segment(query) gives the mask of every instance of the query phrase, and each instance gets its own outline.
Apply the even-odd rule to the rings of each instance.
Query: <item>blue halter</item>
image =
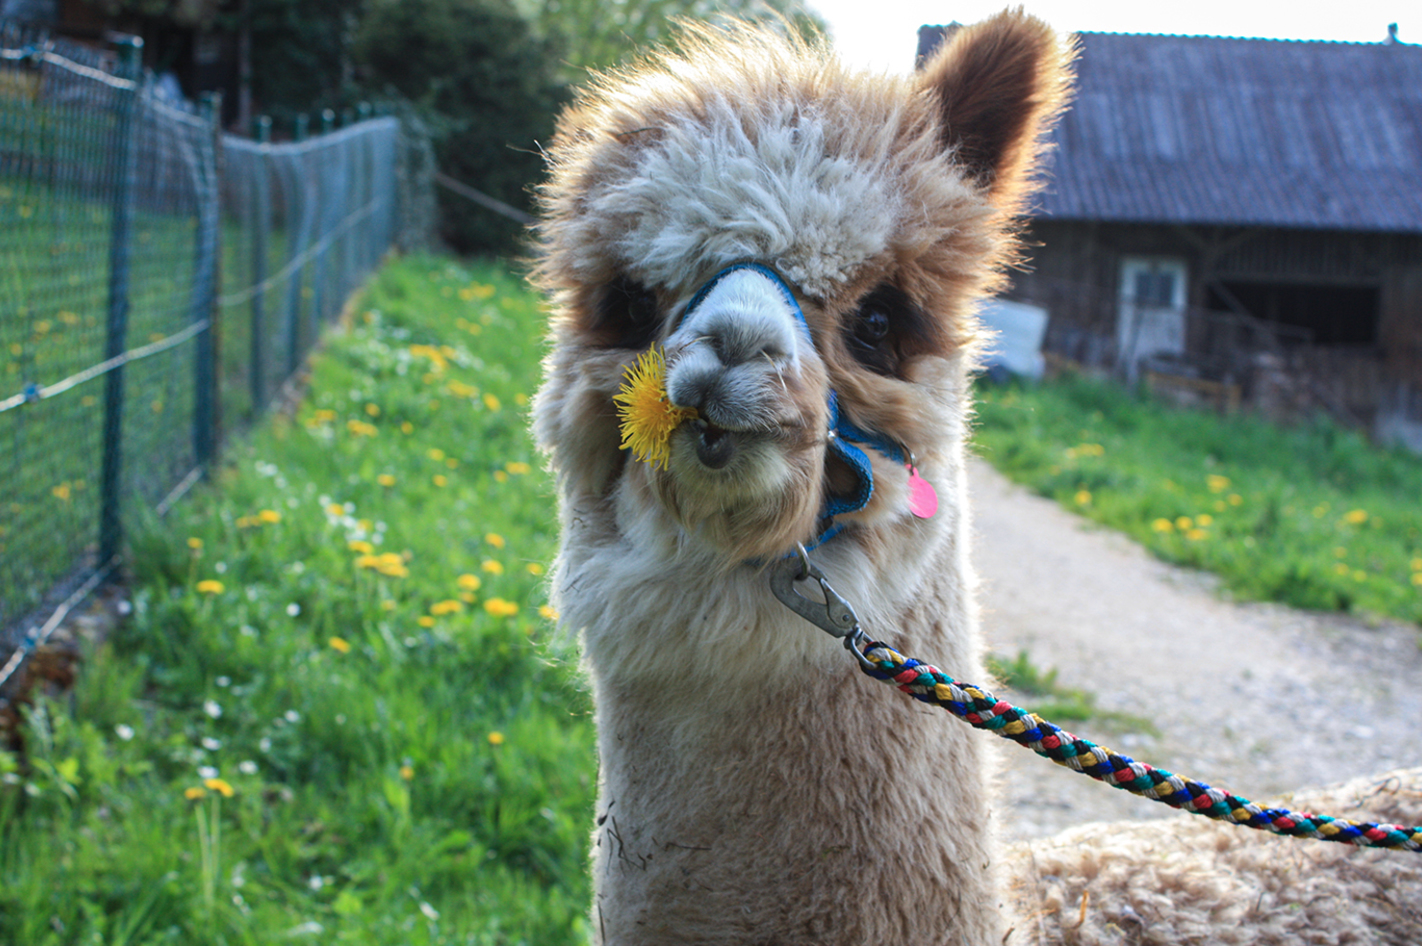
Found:
[[[817,547],[839,532],[844,526],[833,522],[835,516],[858,511],[867,505],[873,493],[873,473],[870,458],[858,443],[876,450],[898,465],[909,461],[902,447],[889,439],[869,433],[851,422],[840,410],[836,393],[832,389],[828,396],[829,419],[828,451],[846,464],[853,472],[858,482],[854,491],[844,496],[827,495],[820,517],[819,534],[809,548]],[[739,262],[726,267],[705,283],[693,296],[683,313],[683,319],[690,315],[721,279],[736,271],[750,270],[766,277],[778,288],[803,330],[807,340],[813,343],[813,338],[806,318],[790,287],[773,269],[755,262]]]

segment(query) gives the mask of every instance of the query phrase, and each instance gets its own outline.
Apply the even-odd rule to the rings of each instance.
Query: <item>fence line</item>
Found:
[[[0,706],[28,654],[44,644],[66,615],[117,566],[125,525],[139,512],[164,509],[203,475],[224,439],[254,422],[274,399],[348,296],[393,243],[416,244],[431,173],[428,144],[391,116],[366,120],[318,136],[279,144],[222,134],[216,97],[196,106],[161,99],[140,67],[136,40],[99,51],[0,20],[0,487]]]

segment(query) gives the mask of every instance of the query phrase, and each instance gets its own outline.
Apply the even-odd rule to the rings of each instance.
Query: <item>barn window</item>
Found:
[[[1283,283],[1239,280],[1224,282],[1224,288],[1256,318],[1305,330],[1309,343],[1320,345],[1377,345],[1380,314],[1380,289],[1374,285]],[[1230,312],[1234,307],[1213,287],[1207,300],[1210,308]]]

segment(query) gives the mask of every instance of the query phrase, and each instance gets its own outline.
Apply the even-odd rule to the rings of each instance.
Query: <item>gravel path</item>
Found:
[[[1157,735],[1108,717],[1058,725],[1151,764],[1258,801],[1306,786],[1319,786],[1422,762],[1422,654],[1417,626],[1367,623],[1355,617],[1299,611],[1278,605],[1228,602],[1212,577],[1162,563],[1120,534],[1101,529],[1010,482],[983,461],[973,460],[969,472],[974,505],[975,557],[982,586],[982,622],[991,650],[1008,658],[1025,649],[1035,667],[1058,669],[1057,683],[1093,693],[1100,711],[1153,719]],[[1084,821],[1170,817],[1174,811],[1070,772],[1002,740],[1005,809],[1001,824],[1008,839],[1038,838]],[[1031,710],[1032,698],[1004,691],[1004,696]]]

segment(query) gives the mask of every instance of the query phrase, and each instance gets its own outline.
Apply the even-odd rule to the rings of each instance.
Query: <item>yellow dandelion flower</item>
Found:
[[[459,588],[468,591],[476,591],[480,588],[482,583],[480,578],[475,575],[466,573],[458,576],[456,583]]]
[[[345,516],[345,509],[343,505],[339,503],[332,502],[326,506],[325,512],[332,517]]]
[[[1203,529],[1196,528],[1188,530],[1184,536],[1191,541],[1199,541],[1208,537],[1208,532]]]
[[[501,535],[490,532],[485,535],[485,541],[497,548],[503,549],[507,543]]]
[[[206,795],[206,790],[201,787],[195,786],[185,789],[184,793],[184,797],[189,800],[195,800],[200,799]]]
[[[1411,577],[1411,583],[1416,586],[1422,587],[1422,571],[1414,572]]]
[[[189,548],[195,551],[198,551],[202,549],[204,544],[202,539],[195,537],[189,537],[187,540],[187,544]]]
[[[52,487],[51,491],[54,496],[62,501],[68,501],[71,497],[71,484],[67,482]]]
[[[407,421],[401,423],[400,428],[401,432],[406,435],[409,435],[413,433],[414,427],[412,423]]]
[[[1196,524],[1201,527],[1209,527],[1213,522],[1213,517],[1208,514],[1201,514],[1196,517]]]
[[[1227,498],[1228,503],[1232,506],[1238,506],[1243,503],[1243,499],[1238,493],[1232,493]]]
[[[1355,570],[1352,574],[1353,579],[1358,582],[1362,582],[1366,580],[1367,576],[1363,570]]]
[[[545,620],[556,621],[559,619],[559,613],[549,604],[539,605],[538,612]]]
[[[434,627],[436,623],[435,619],[428,615],[424,615],[417,618],[417,623],[420,627],[428,629]]]
[[[1074,496],[1075,502],[1079,505],[1085,505],[1090,503],[1092,499],[1092,495],[1090,491],[1084,490],[1080,490]]]
[[[408,781],[412,780],[414,776],[414,771],[412,767],[408,765],[402,765],[399,770],[399,774],[402,779]]]
[[[225,585],[220,581],[212,579],[208,579],[197,582],[196,589],[199,593],[213,595],[221,594],[225,589]]]
[[[377,417],[381,414],[381,409],[376,403],[367,403],[364,407],[366,414],[371,417]]]
[[[393,475],[386,473],[388,474],[379,474],[376,478],[377,484],[383,487],[392,487],[396,484],[396,479]]]
[[[348,549],[366,556],[373,555],[374,549],[370,542],[362,540],[353,540],[348,543]]]
[[[531,472],[531,466],[527,463],[519,461],[513,461],[505,464],[505,470],[512,475],[525,475]]]
[[[258,512],[255,519],[262,523],[273,524],[281,522],[281,514],[274,510],[268,509],[264,509]]]
[[[503,744],[505,740],[504,736],[501,732],[495,731],[491,731],[487,737],[488,743],[492,746],[499,746]]]
[[[426,452],[429,459],[436,461],[440,461],[444,459],[446,455],[444,451],[438,448],[431,448]]]
[[[536,576],[540,576],[544,574],[545,570],[542,564],[535,562],[526,563],[525,570],[531,575]]]
[[[1191,517],[1185,516],[1180,516],[1175,521],[1176,528],[1183,532],[1187,532],[1194,528],[1194,521]]]
[[[665,386],[665,361],[663,353],[654,345],[638,357],[636,362],[626,370],[625,381],[614,398],[620,422],[622,448],[631,450],[634,457],[665,469],[670,465],[670,435],[683,423],[698,416],[694,409],[671,405]]]
[[[366,552],[358,557],[355,562],[356,566],[361,568],[378,569],[380,565],[380,558],[370,552]]]
[[[501,406],[499,399],[493,393],[486,393],[483,397],[483,401],[488,410],[493,411],[498,411]]]
[[[381,603],[382,610],[387,612],[395,610],[397,606],[396,602],[392,599],[384,599]]]
[[[1346,563],[1342,562],[1338,562],[1333,565],[1333,570],[1336,574],[1343,575],[1348,575],[1352,568]]]
[[[476,596],[470,592],[462,592],[458,595],[460,600],[467,604],[473,604],[476,600]]]
[[[514,395],[514,399],[517,406],[523,407],[529,404],[529,396],[521,392]]]
[[[204,781],[204,786],[209,790],[216,792],[224,797],[230,798],[234,796],[235,792],[232,786],[226,780],[219,778],[209,778]]]
[[[1412,558],[1410,565],[1412,570],[1422,572],[1422,557]]]
[[[483,604],[486,612],[495,617],[507,617],[515,615],[519,609],[517,604],[500,598],[491,598]]]
[[[1215,474],[1211,474],[1206,477],[1208,490],[1217,493],[1222,492],[1230,487],[1231,483],[1230,478]]]
[[[1169,519],[1165,518],[1157,518],[1152,523],[1151,527],[1153,531],[1164,534],[1173,532],[1175,529],[1174,523]]]
[[[500,562],[493,560],[486,560],[481,563],[481,570],[491,574],[498,575],[504,574],[504,567]]]
[[[496,482],[503,483],[508,481],[508,474],[504,469],[494,471],[493,476]]]
[[[1343,516],[1343,520],[1349,524],[1358,525],[1368,522],[1369,514],[1365,511],[1361,509],[1355,509],[1348,512]]]
[[[350,652],[351,646],[349,642],[338,636],[331,636],[328,641],[330,647],[340,653],[345,654]]]
[[[446,486],[448,482],[447,477],[442,474],[437,474],[432,477],[433,485],[442,488]]]
[[[256,520],[253,518],[245,516],[241,516],[236,519],[235,522],[236,527],[240,529],[246,529],[256,524]]]
[[[460,601],[451,599],[434,603],[430,608],[430,614],[437,616],[441,616],[459,612],[463,610],[463,605]]]

